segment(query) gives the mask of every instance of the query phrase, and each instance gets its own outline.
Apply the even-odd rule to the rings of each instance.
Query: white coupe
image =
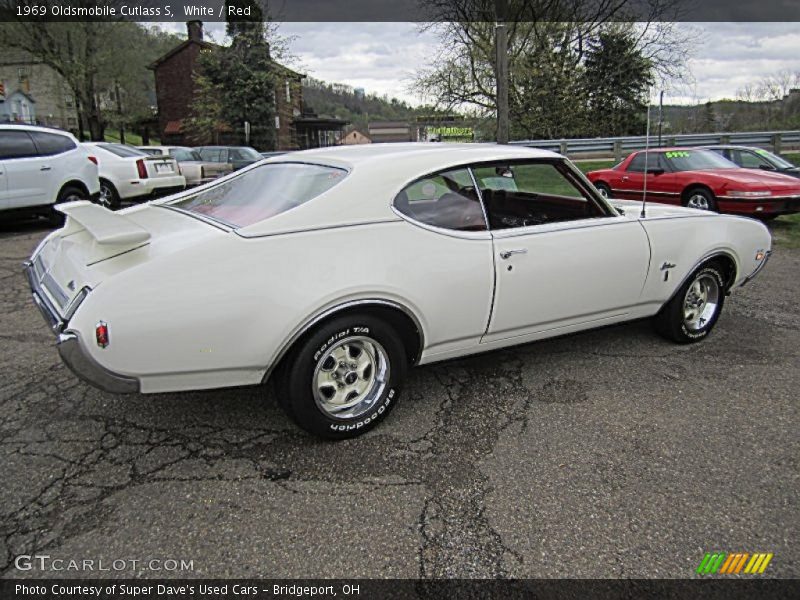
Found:
[[[196,189],[114,213],[89,201],[59,205],[67,224],[46,237],[25,266],[35,301],[55,333],[61,358],[79,377],[106,391],[152,393],[277,382],[277,400],[299,426],[317,435],[340,439],[361,434],[382,421],[396,404],[407,368],[630,320],[652,317],[659,333],[679,343],[702,340],[715,326],[727,293],[755,277],[771,253],[771,236],[763,224],[751,219],[665,205],[648,205],[643,216],[640,203],[607,201],[567,159],[551,152],[497,145],[389,144],[317,149],[269,159]]]

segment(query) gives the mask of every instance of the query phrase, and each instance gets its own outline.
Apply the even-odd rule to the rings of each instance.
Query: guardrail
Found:
[[[800,148],[800,131],[770,131],[768,132],[734,132],[701,134],[662,135],[661,147],[684,146],[688,147],[709,145],[728,144],[755,146],[767,148],[779,153],[783,150]],[[512,141],[511,144],[532,147],[554,151],[570,157],[613,157],[619,161],[631,151],[645,149],[646,136],[631,136],[626,137],[564,139],[550,140],[532,140]],[[650,135],[650,147],[658,147],[658,137]]]

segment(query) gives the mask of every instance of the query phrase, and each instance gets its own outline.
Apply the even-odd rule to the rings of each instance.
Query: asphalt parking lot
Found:
[[[263,388],[149,396],[115,396],[81,384],[59,361],[49,330],[30,299],[20,265],[47,231],[35,223],[0,224],[0,353],[0,575],[8,577],[85,576],[93,573],[20,571],[13,564],[18,555],[44,555],[65,559],[180,559],[193,561],[192,572],[96,573],[103,576],[292,577],[691,577],[706,551],[775,553],[764,577],[800,577],[798,538],[798,436],[800,249],[779,249],[758,279],[729,298],[715,332],[702,345],[676,346],[657,337],[646,323],[635,323],[412,370],[401,402],[383,426],[359,439],[337,443],[321,442],[293,428]]]

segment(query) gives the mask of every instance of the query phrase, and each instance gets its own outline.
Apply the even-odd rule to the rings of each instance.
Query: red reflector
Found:
[[[148,178],[148,174],[146,169],[145,164],[143,159],[138,159],[136,162],[139,179],[143,179]]]
[[[94,156],[88,156],[88,159],[96,165],[98,165],[98,161],[96,157]]]
[[[99,347],[104,348],[108,346],[110,342],[109,337],[109,332],[108,327],[106,323],[101,321],[97,324],[96,329],[96,340]]]

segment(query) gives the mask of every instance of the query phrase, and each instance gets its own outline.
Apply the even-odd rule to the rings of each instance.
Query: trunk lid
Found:
[[[228,234],[224,230],[174,210],[150,205],[142,205],[117,213],[89,202],[82,201],[59,205],[55,207],[67,216],[65,227],[52,233],[35,253],[28,270],[32,286],[38,285],[40,295],[45,295],[60,317],[67,318],[74,303],[89,291],[114,275],[148,261],[152,261],[194,244]]]
[[[175,159],[165,155],[159,155],[155,156],[150,156],[139,159],[144,161],[145,167],[149,178],[157,178],[170,177],[181,174],[177,161]]]

